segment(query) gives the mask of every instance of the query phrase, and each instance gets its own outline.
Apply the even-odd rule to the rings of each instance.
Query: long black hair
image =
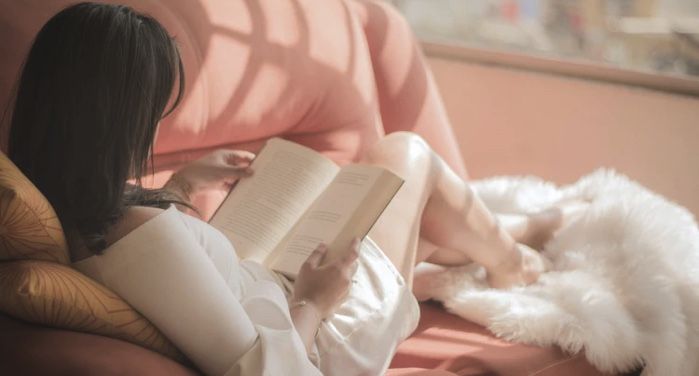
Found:
[[[143,189],[140,178],[152,162],[153,143],[159,121],[176,107],[183,93],[184,77],[180,55],[174,41],[154,18],[138,13],[126,6],[89,3],[80,3],[64,9],[49,20],[38,33],[27,57],[18,83],[9,136],[9,157],[47,198],[57,212],[71,245],[71,236],[78,236],[91,251],[99,254],[105,247],[104,235],[109,226],[116,222],[130,204],[165,207],[172,203],[183,203],[180,199],[164,190]],[[127,179],[136,179],[136,185],[127,184]],[[177,82],[179,87],[175,96],[173,92]]]

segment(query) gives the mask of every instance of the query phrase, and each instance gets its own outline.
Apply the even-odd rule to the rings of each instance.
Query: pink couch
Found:
[[[163,122],[155,150],[155,176],[148,184],[162,185],[173,169],[218,147],[258,150],[265,138],[280,135],[320,151],[340,163],[356,160],[380,135],[404,129],[420,133],[464,177],[466,173],[440,99],[414,39],[402,17],[382,2],[349,0],[129,0],[121,1],[158,18],[178,40],[186,69],[187,91],[180,108]],[[569,357],[557,350],[515,345],[493,338],[482,328],[448,314],[436,306],[423,304],[423,317],[418,331],[400,347],[389,375],[428,374],[420,369],[442,369],[428,372],[433,375],[456,373],[463,375],[488,374],[537,374],[596,375],[596,371],[579,356]],[[30,326],[0,315],[0,332],[12,334],[0,336],[0,368],[13,364],[24,373],[65,370],[82,363],[79,374],[112,367],[127,373],[170,374],[192,374],[188,370],[149,351],[115,340],[84,334]],[[49,17],[74,0],[29,0],[1,3],[0,10],[0,103],[6,103],[32,37]],[[198,203],[210,214],[222,197],[203,197]],[[82,361],[95,358],[90,364]]]

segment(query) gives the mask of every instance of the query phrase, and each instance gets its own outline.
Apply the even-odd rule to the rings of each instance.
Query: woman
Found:
[[[370,240],[355,243],[346,258],[321,266],[325,249],[321,244],[309,258],[293,283],[251,261],[239,261],[231,244],[213,227],[176,209],[189,207],[187,196],[228,185],[248,175],[251,153],[220,150],[177,171],[164,189],[148,190],[139,185],[147,167],[160,120],[178,105],[184,83],[182,64],[175,44],[157,21],[123,6],[83,3],[65,9],[49,20],[36,37],[20,78],[10,133],[10,157],[51,202],[64,226],[75,267],[114,290],[155,324],[206,374],[381,374],[387,367],[397,344],[414,329],[419,315],[415,299],[410,290],[414,265],[425,260],[439,265],[460,265],[474,260],[486,267],[492,287],[506,287],[534,282],[545,267],[542,258],[524,244],[539,245],[563,219],[559,209],[512,218],[504,229],[469,187],[422,139],[411,133],[395,133],[384,138],[364,156],[364,162],[384,166],[406,179],[403,187],[376,224]]]

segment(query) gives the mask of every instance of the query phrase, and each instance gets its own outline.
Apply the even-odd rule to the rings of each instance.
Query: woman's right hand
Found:
[[[352,278],[358,266],[357,261],[359,254],[359,240],[355,239],[344,257],[327,264],[323,265],[322,261],[327,252],[327,246],[320,244],[303,264],[295,281],[293,295],[290,301],[305,301],[315,307],[322,319],[331,315],[336,307],[343,302],[347,295],[352,282]]]

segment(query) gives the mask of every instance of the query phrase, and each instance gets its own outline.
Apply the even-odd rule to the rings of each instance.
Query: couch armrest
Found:
[[[106,337],[27,324],[0,313],[0,374],[19,375],[143,375],[193,376],[199,374],[161,355],[141,347],[122,341]]]

